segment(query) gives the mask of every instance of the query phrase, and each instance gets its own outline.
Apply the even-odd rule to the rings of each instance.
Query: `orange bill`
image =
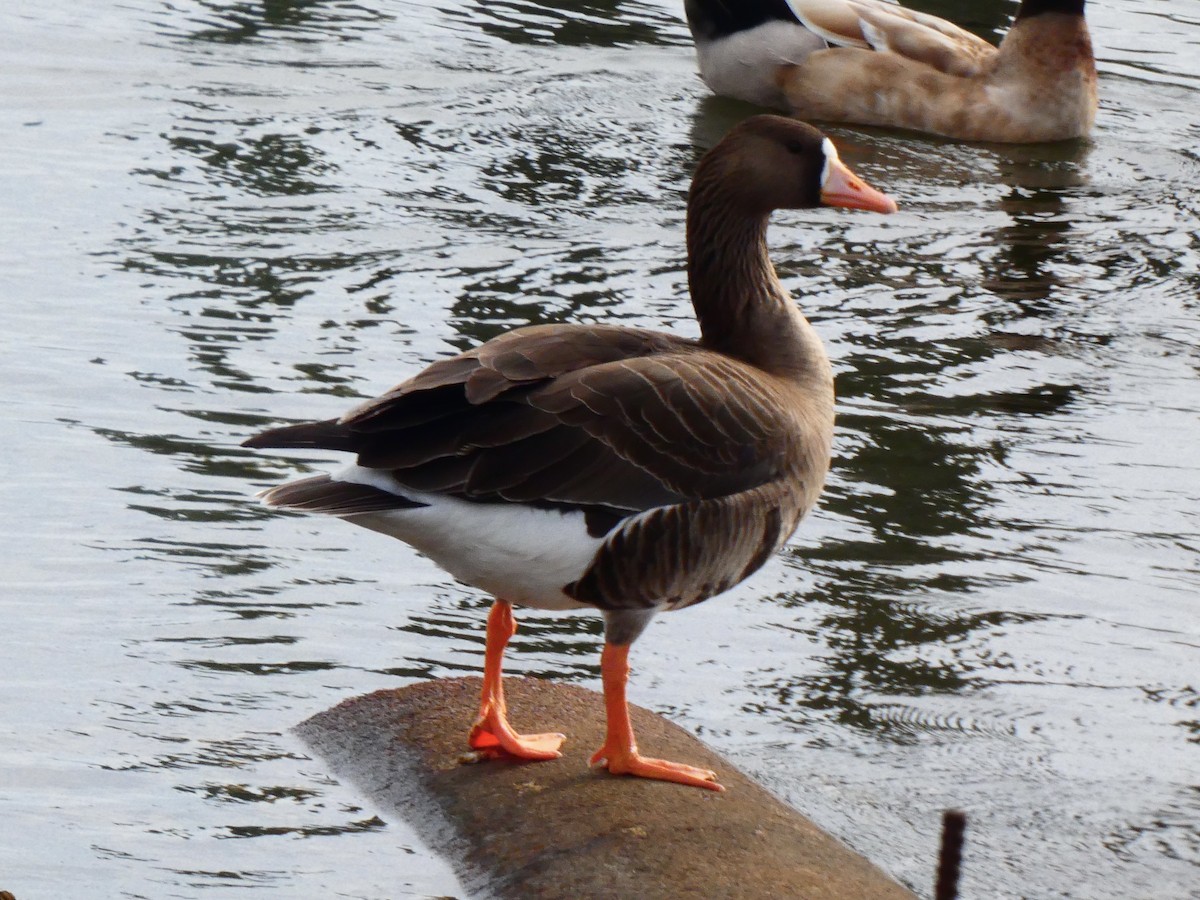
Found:
[[[826,171],[821,191],[821,200],[824,205],[872,211],[882,213],[895,213],[898,207],[894,199],[867,184],[834,156],[826,160]]]

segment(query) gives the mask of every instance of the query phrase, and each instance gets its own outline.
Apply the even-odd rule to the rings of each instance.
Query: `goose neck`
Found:
[[[813,375],[828,378],[829,364],[819,339],[779,280],[769,255],[766,237],[769,213],[748,212],[731,203],[720,203],[719,194],[694,192],[688,207],[688,271],[690,292],[701,332],[701,342],[706,348],[733,356],[771,372],[788,376]]]

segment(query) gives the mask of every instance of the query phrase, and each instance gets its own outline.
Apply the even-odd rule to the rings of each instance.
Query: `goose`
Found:
[[[851,173],[828,138],[807,124],[781,116],[756,116],[737,125],[703,157],[694,173],[687,204],[688,278],[700,339],[608,324],[559,324],[518,328],[431,366],[340,418],[275,427],[244,441],[245,447],[321,449],[356,454],[355,463],[336,472],[285,483],[259,494],[267,506],[330,515],[409,543],[457,579],[494,597],[487,624],[481,702],[467,742],[482,755],[544,761],[560,756],[561,733],[519,734],[508,723],[502,681],[503,650],[515,631],[512,604],[551,610],[595,607],[606,621],[601,666],[607,737],[590,764],[608,771],[721,790],[714,772],[639,754],[625,701],[630,646],[658,612],[683,608],[720,594],[753,573],[786,541],[821,493],[830,458],[834,413],[833,376],[822,342],[779,281],[768,255],[765,233],[771,211],[828,205],[889,213],[896,203]]]
[[[1094,122],[1097,105],[1096,68],[1084,12],[1085,0],[1022,0],[1013,25],[997,47],[943,19],[909,10],[888,0],[685,0],[685,11],[695,43],[701,77],[714,93],[785,111],[804,119],[904,128],[967,141],[1030,143],[1086,137]]]

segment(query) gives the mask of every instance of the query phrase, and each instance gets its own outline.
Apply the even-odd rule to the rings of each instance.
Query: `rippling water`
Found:
[[[615,320],[694,333],[682,264],[682,198],[697,155],[750,108],[709,97],[698,79],[680,4],[664,0],[505,0],[501,2],[127,2],[109,7],[19,0],[0,11],[0,168],[5,548],[0,709],[0,886],[27,900],[85,892],[96,897],[423,897],[462,894],[451,873],[420,846],[419,826],[385,820],[287,733],[292,724],[357,692],[480,669],[486,601],[402,546],[333,522],[268,514],[250,499],[254,489],[324,464],[244,452],[237,442],[270,422],[335,415],[438,358],[522,323]],[[839,374],[840,426],[827,498],[781,557],[726,597],[654,624],[635,651],[632,696],[698,732],[812,817],[918,890],[927,893],[940,810],[959,805],[972,814],[964,897],[1185,898],[1200,881],[1200,465],[1200,11],[1193,0],[1089,3],[1102,76],[1102,109],[1093,141],[1046,147],[965,146],[879,130],[832,128],[847,161],[902,202],[893,218],[829,211],[780,214],[772,235],[780,271],[826,339]],[[525,613],[509,669],[598,687],[598,619]],[[946,1],[922,6],[993,34],[1014,6]]]

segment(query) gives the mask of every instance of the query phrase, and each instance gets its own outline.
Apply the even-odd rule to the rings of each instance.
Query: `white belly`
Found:
[[[585,607],[562,592],[562,587],[581,578],[604,540],[589,536],[582,512],[537,509],[520,505],[475,503],[441,495],[426,494],[402,488],[385,472],[352,466],[332,475],[337,480],[374,486],[428,505],[417,508],[347,516],[351,523],[400,539],[423,553],[454,577],[504,600],[527,606],[555,610]]]

